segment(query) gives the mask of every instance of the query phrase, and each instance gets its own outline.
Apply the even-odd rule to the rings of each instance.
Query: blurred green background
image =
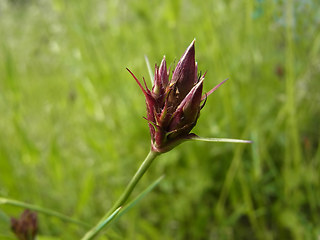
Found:
[[[206,91],[226,78],[230,80],[209,97],[194,132],[203,137],[221,137],[250,139],[255,142],[251,145],[240,144],[189,142],[158,158],[139,184],[133,195],[137,194],[163,173],[167,175],[160,185],[118,221],[101,239],[315,239],[320,237],[320,183],[319,170],[320,158],[319,133],[320,113],[320,5],[319,0],[214,0],[210,1],[180,0],[124,1],[90,0],[0,0],[0,197],[11,198],[55,210],[93,225],[100,219],[119,196],[149,150],[150,139],[145,114],[144,97],[134,80],[124,68],[129,67],[139,79],[150,79],[143,55],[147,55],[152,66],[166,56],[168,63],[174,66],[192,40],[196,38],[196,54],[199,70],[207,73],[205,83]],[[41,239],[80,239],[87,229],[39,213]],[[20,215],[22,208],[0,204],[0,239],[15,239],[9,230],[8,217]]]

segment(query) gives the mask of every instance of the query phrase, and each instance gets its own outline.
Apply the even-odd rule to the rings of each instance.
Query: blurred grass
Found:
[[[167,175],[159,187],[114,225],[105,239],[317,239],[320,233],[319,129],[320,115],[320,70],[320,6],[317,0],[292,1],[265,1],[261,0],[219,1],[174,0],[154,1],[90,1],[2,0],[0,7],[0,196],[43,206],[93,224],[111,207],[147,153],[149,146],[148,124],[142,118],[145,113],[144,98],[135,82],[124,68],[129,67],[139,78],[149,78],[143,55],[148,56],[151,65],[159,62],[164,54],[168,63],[176,63],[190,42],[196,37],[196,58],[201,72],[207,71],[205,86],[206,91],[229,76],[229,81],[210,97],[194,131],[201,136],[253,139],[253,146],[228,144],[186,143],[158,159],[139,185],[136,194],[163,173]],[[41,235],[65,239],[79,239],[86,230],[40,214]],[[0,236],[10,236],[7,220],[9,216],[20,214],[21,210],[14,207],[0,206]]]

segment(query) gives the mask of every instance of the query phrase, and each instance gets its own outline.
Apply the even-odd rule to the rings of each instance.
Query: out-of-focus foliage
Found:
[[[199,70],[206,72],[205,91],[227,78],[231,79],[209,97],[194,132],[204,137],[222,137],[250,139],[255,143],[250,145],[195,143],[188,142],[157,159],[136,190],[135,195],[164,172],[166,176],[157,189],[150,194],[138,205],[120,219],[102,239],[317,239],[320,233],[319,125],[320,119],[320,3],[316,0],[267,1],[261,0],[200,1],[192,0],[135,1],[71,0],[1,0],[0,6],[0,195],[52,209],[94,225],[117,198],[149,150],[149,135],[146,121],[141,117],[145,115],[144,98],[135,82],[124,68],[129,67],[140,78],[149,76],[143,55],[148,55],[151,64],[159,63],[165,53],[168,63],[174,65],[191,41],[196,37],[196,54]],[[39,214],[40,236],[44,239],[79,239],[87,229]],[[13,236],[9,231],[8,216],[18,216],[22,209],[0,205],[0,237]]]

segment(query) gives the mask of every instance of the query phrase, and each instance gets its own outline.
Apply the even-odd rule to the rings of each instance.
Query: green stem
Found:
[[[127,200],[130,196],[132,192],[141,178],[150,166],[153,161],[160,153],[155,152],[151,150],[135,174],[127,186],[124,192],[113,206],[101,219],[97,224],[97,225],[92,228],[82,239],[83,240],[89,240],[94,238],[103,228],[99,228],[98,226],[100,226],[105,220],[107,218],[112,214],[118,209],[124,205]]]
[[[22,202],[16,200],[5,198],[0,197],[0,205],[5,204],[19,207],[32,210],[38,212],[42,213],[47,215],[56,217],[62,220],[84,226],[89,228],[90,225],[86,223],[79,220],[75,219],[72,218],[50,209],[43,208],[39,206]]]

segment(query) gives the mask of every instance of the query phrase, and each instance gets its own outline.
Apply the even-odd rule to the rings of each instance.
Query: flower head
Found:
[[[169,81],[169,72],[166,65],[165,56],[159,67],[155,65],[154,85],[150,91],[144,79],[144,87],[131,71],[127,69],[137,82],[145,96],[147,108],[147,119],[149,126],[151,137],[151,147],[153,151],[161,153],[166,152],[170,150],[183,141],[193,136],[190,132],[196,124],[199,117],[200,111],[203,107],[207,97],[222,84],[225,80],[212,89],[206,94],[202,94],[205,74],[203,75],[197,73],[197,64],[195,61],[195,41],[193,41],[182,56],[173,72],[171,79]]]
[[[19,240],[32,240],[36,239],[36,235],[38,230],[38,225],[37,214],[29,210],[25,210],[21,215],[19,219],[11,218],[11,228],[12,230]]]

